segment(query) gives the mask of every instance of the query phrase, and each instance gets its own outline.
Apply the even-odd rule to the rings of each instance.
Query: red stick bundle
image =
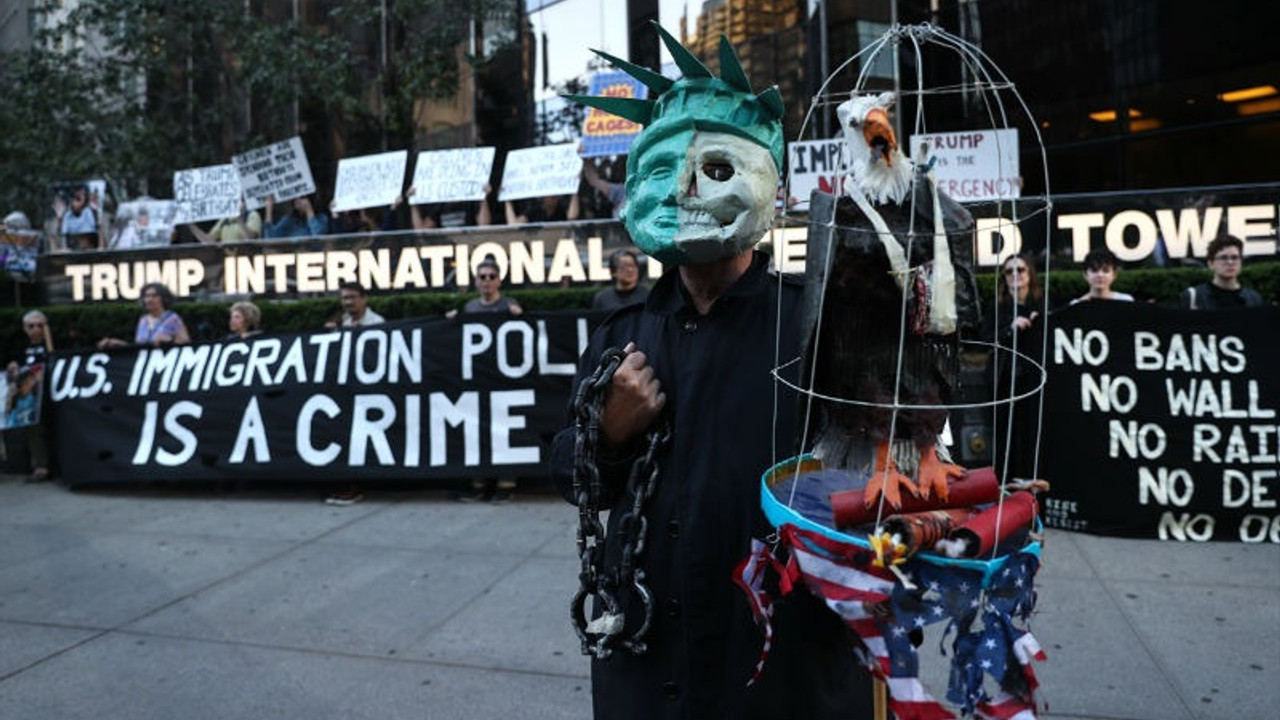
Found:
[[[1000,498],[1001,488],[992,467],[970,470],[960,479],[950,483],[948,498],[945,502],[934,496],[926,501],[904,492],[900,509],[885,508],[891,513],[901,514],[940,509],[959,508],[994,502]],[[835,526],[839,529],[854,527],[874,522],[877,516],[879,497],[869,507],[865,506],[864,489],[857,489],[832,493],[830,498]]]
[[[897,514],[885,519],[883,524],[886,532],[899,537],[899,541],[907,548],[907,556],[912,555],[919,551],[932,549],[938,540],[948,537],[953,530],[976,514],[970,509],[950,509],[929,511],[921,513]]]
[[[1025,491],[1018,491],[1008,496],[1004,501],[1002,507],[998,505],[988,508],[962,524],[951,533],[951,538],[966,543],[961,556],[970,558],[984,556],[1016,532],[1029,526],[1037,512],[1037,501],[1032,493]],[[999,527],[997,528],[997,516],[999,516]]]

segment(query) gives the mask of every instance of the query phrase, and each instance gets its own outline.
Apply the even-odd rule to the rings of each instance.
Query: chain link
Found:
[[[642,654],[648,649],[644,639],[652,623],[653,601],[641,564],[648,527],[643,511],[644,505],[655,492],[659,471],[657,454],[670,437],[669,427],[665,421],[646,435],[645,451],[632,464],[625,488],[631,503],[618,519],[615,532],[621,542],[621,560],[616,567],[606,567],[604,560],[606,532],[600,516],[603,488],[597,463],[599,448],[599,429],[607,388],[627,353],[611,347],[604,352],[596,370],[579,385],[574,400],[576,434],[573,493],[579,512],[577,543],[581,564],[579,589],[571,601],[570,614],[584,654],[607,660],[618,646],[633,654]],[[626,620],[623,600],[629,593],[639,599],[642,613],[639,627],[629,635],[624,635]],[[601,615],[588,623],[586,606],[589,597],[597,597]]]

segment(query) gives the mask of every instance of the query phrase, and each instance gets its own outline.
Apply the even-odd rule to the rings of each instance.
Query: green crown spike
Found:
[[[719,58],[722,79],[737,89],[747,93],[753,92],[749,80],[742,68],[739,59],[730,42],[726,36],[720,35]]]
[[[592,52],[608,61],[612,65],[643,83],[654,97],[667,91],[674,84],[673,80],[649,69],[623,60],[603,51],[593,49]]]
[[[565,94],[561,96],[568,100],[592,107],[642,125],[647,125],[651,122],[655,101],[630,98]]]
[[[726,37],[721,37],[719,52],[722,78],[715,77],[706,66],[655,22],[653,23],[684,75],[680,80],[673,80],[600,51],[594,52],[651,89],[649,99],[572,95],[563,95],[566,99],[604,111],[646,126],[636,139],[629,154],[628,167],[655,139],[671,132],[686,130],[727,133],[747,139],[767,149],[780,171],[783,163],[783,141],[781,119],[784,113],[783,98],[775,85],[756,96],[738,58]]]
[[[655,21],[651,21],[652,26],[657,29],[663,41],[685,78],[689,79],[706,78],[713,78],[712,72],[701,61]]]

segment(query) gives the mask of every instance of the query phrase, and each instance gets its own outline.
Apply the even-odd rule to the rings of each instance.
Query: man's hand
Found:
[[[623,448],[648,429],[658,417],[665,405],[666,397],[644,353],[637,350],[633,341],[623,349],[628,354],[615,373],[608,389],[602,414],[600,431],[605,444],[614,448]]]

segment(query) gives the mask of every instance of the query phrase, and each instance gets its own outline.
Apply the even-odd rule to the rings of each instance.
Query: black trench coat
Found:
[[[751,537],[764,538],[771,532],[759,503],[760,473],[773,463],[775,437],[778,461],[793,454],[796,399],[791,391],[778,394],[775,436],[775,387],[770,371],[797,356],[800,285],[768,272],[766,257],[757,253],[748,272],[701,317],[688,300],[677,272],[669,272],[656,284],[646,304],[620,309],[594,334],[580,366],[578,380],[593,371],[604,349],[635,341],[654,369],[666,395],[673,436],[659,458],[661,471],[656,493],[644,510],[650,526],[642,564],[654,595],[655,615],[646,655],[632,656],[622,651],[592,665],[594,712],[598,720],[618,718],[711,720],[720,718],[835,719],[871,718],[870,677],[856,665],[851,634],[833,612],[801,588],[777,602],[774,617],[774,646],[759,682],[746,688],[762,649],[764,635],[754,623],[744,593],[731,581],[734,568],[749,553]],[[574,433],[572,427],[556,436],[551,468],[563,495],[570,497]],[[625,480],[630,458],[601,466],[602,474],[617,487]],[[612,541],[606,548],[611,562],[617,562],[618,549]],[[780,342],[774,340],[780,312],[782,317]],[[610,516],[611,526],[623,512],[617,508]]]

